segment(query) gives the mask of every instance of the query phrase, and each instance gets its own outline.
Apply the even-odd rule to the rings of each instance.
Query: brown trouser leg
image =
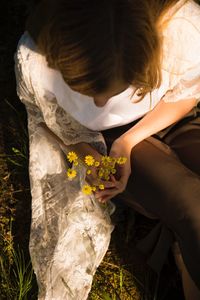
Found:
[[[184,129],[170,138],[170,134],[161,141],[153,137],[147,139],[136,145],[132,151],[132,172],[127,187],[130,196],[126,202],[138,210],[146,212],[151,216],[157,217],[164,224],[173,232],[178,242],[185,266],[196,286],[200,289],[200,123],[198,120],[197,124],[186,124]],[[114,133],[118,132],[118,136],[124,131],[120,129],[107,131],[106,135],[109,141],[117,137]],[[129,128],[124,128],[125,131]]]
[[[199,153],[200,149],[200,131],[197,123],[195,127],[193,123],[192,128],[191,128],[179,134],[170,141],[171,146],[176,152],[183,163],[194,172],[200,175],[200,157]],[[173,251],[176,263],[179,269],[182,279],[183,287],[186,300],[200,300],[200,290],[196,286],[189,273],[185,265],[178,243],[174,244]]]
[[[185,298],[187,300],[199,300],[200,298],[200,290],[199,290],[189,274],[182,257],[180,249],[178,244],[179,243],[175,242],[172,248],[176,263],[180,273],[182,280],[183,287]]]
[[[156,139],[151,137],[138,144],[132,151],[132,174],[129,180],[127,188],[132,195],[134,201],[143,207],[144,209],[160,219],[163,223],[173,231],[179,244],[183,259],[188,271],[196,285],[200,290],[200,176],[199,178],[200,170],[199,158],[200,148],[200,140],[193,137],[192,131],[184,134],[184,142],[187,136],[188,146],[184,145],[184,153],[181,152],[181,147],[178,147],[181,137],[177,137],[177,141],[174,140],[171,147],[178,148],[177,154],[181,157],[179,160],[169,146]],[[191,169],[195,170],[195,172],[189,169],[190,163],[192,164]],[[187,160],[189,153],[192,157]],[[200,126],[199,128],[199,137],[200,135]]]

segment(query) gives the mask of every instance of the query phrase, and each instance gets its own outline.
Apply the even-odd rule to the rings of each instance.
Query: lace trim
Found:
[[[179,81],[177,85],[175,85],[173,89],[167,91],[163,97],[162,98],[164,102],[177,102],[177,101],[189,99],[194,98],[199,102],[200,98],[200,63],[196,68],[189,70]]]

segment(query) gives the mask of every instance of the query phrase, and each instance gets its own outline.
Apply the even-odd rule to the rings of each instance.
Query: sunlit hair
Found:
[[[45,55],[49,66],[60,71],[66,83],[73,89],[81,93],[88,95],[93,95],[102,93],[106,91],[115,79],[120,80],[137,88],[138,93],[141,98],[147,93],[153,89],[159,87],[161,80],[161,74],[160,67],[162,42],[158,28],[159,17],[163,15],[167,9],[179,0],[86,0],[58,0],[54,11],[48,22],[41,31],[37,41],[38,47],[41,53]]]

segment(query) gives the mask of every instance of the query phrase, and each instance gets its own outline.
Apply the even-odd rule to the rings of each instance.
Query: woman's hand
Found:
[[[112,181],[111,180],[107,181],[104,180],[99,177],[99,169],[97,167],[93,166],[92,166],[88,168],[90,172],[87,176],[86,174],[86,181],[90,186],[97,187],[100,185],[103,185],[106,190],[114,187],[115,185],[116,184]],[[98,159],[93,156],[95,159],[96,162],[97,160],[100,164],[102,156],[100,157],[98,157]]]
[[[100,164],[103,156],[94,148],[89,144],[87,143],[81,142],[83,143],[80,143],[73,145],[70,146],[70,151],[72,151],[76,152],[78,156],[82,161],[83,162],[85,162],[85,157],[88,156],[92,156],[94,160],[99,162]],[[114,182],[108,181],[104,181],[99,178],[98,173],[98,168],[97,168],[94,166],[90,166],[89,169],[90,170],[90,174],[87,174],[86,177],[86,181],[89,185],[93,186],[97,186],[101,184],[106,188],[104,189],[109,189],[114,187]]]
[[[117,165],[117,172],[115,176],[111,176],[111,181],[114,185],[113,188],[106,188],[102,191],[97,191],[95,194],[96,198],[101,202],[105,202],[114,197],[118,194],[122,193],[126,188],[127,183],[130,175],[131,173],[131,164],[130,160],[131,156],[131,152],[132,148],[126,140],[122,136],[117,139],[113,143],[110,151],[109,156],[118,158],[121,157],[126,157],[127,161],[123,164],[121,165]]]

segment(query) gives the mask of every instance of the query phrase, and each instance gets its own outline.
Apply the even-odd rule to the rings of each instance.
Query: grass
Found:
[[[8,102],[2,100],[1,104],[4,104],[4,109],[6,109],[6,114],[7,124],[0,123],[4,126],[1,131],[0,172],[0,208],[1,212],[0,221],[0,281],[1,299],[11,300],[18,299],[29,299],[26,297],[31,287],[32,277],[33,271],[32,271],[29,258],[25,258],[23,251],[23,247],[18,247],[14,232],[16,223],[16,214],[19,200],[15,195],[23,194],[24,190],[21,185],[20,177],[24,176],[27,165],[27,152],[21,147],[27,143],[21,130],[15,126],[13,127],[14,118],[19,119],[11,106],[8,106]],[[11,148],[6,147],[7,138]],[[20,150],[12,146],[14,144],[21,148]],[[30,263],[26,263],[28,259]],[[2,110],[3,112],[3,106],[1,106]]]
[[[13,247],[11,252],[11,256],[8,258],[2,255],[0,256],[1,286],[1,299],[12,300],[28,300],[28,294],[32,287],[33,270],[32,270],[30,261],[27,263],[25,259],[23,251],[19,247],[16,252]],[[12,263],[10,260],[11,257]]]
[[[113,262],[118,258],[116,252],[114,248],[110,248],[107,253],[103,260],[94,277],[94,280],[91,292],[88,300],[99,300],[103,299],[108,300],[112,299],[113,300],[122,299],[133,300],[137,300],[141,299],[141,294],[139,290],[137,280],[127,269],[125,265],[121,265],[119,261]]]

